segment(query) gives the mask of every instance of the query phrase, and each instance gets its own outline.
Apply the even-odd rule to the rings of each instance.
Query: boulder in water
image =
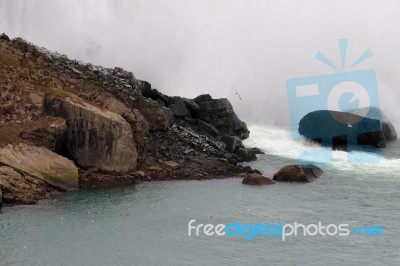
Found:
[[[270,185],[276,183],[272,181],[272,180],[257,173],[247,173],[243,180],[242,179],[242,184],[251,185]]]
[[[274,174],[273,179],[274,181],[281,182],[311,182],[313,181],[321,175],[322,175],[323,171],[319,168],[313,165],[307,165],[303,166],[295,165],[289,165],[281,168],[278,172]]]

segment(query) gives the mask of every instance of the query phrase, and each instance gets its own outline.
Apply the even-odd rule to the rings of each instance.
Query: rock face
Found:
[[[23,130],[20,134],[22,139],[27,140],[39,146],[44,147],[48,149],[57,153],[62,149],[63,143],[65,139],[67,127],[66,121],[60,117],[42,117],[31,126]]]
[[[227,135],[236,136],[242,139],[246,139],[249,135],[249,131],[246,124],[238,118],[232,107],[231,103],[225,98],[221,99],[213,99],[210,95],[201,95],[195,98],[195,102],[199,105],[198,117],[203,120],[217,128],[221,135]]]
[[[292,165],[282,167],[278,172],[274,174],[273,179],[274,181],[281,182],[311,182],[313,181],[321,175],[322,175],[323,171],[319,168],[315,166],[310,165],[306,166]]]
[[[6,204],[12,204],[16,203],[23,204],[30,204],[37,203],[38,200],[50,197],[51,195],[55,193],[55,189],[53,188],[45,182],[37,178],[31,176],[27,174],[18,172],[12,168],[7,166],[0,166],[0,206],[2,200]],[[3,196],[1,196],[1,191],[3,192]]]
[[[242,179],[242,184],[253,185],[270,185],[276,183],[274,182],[268,178],[265,177],[257,173],[247,173],[243,180]]]
[[[393,125],[389,120],[382,115],[383,118],[378,114],[379,110],[371,110],[368,116],[364,117],[349,113],[324,110],[310,112],[299,121],[299,133],[309,139],[319,142],[323,145],[330,146],[335,149],[339,149],[350,150],[359,148],[358,145],[366,145],[378,148],[386,147],[386,142],[397,140],[397,134]]]
[[[234,153],[238,151],[239,149],[244,147],[242,143],[241,139],[235,136],[223,136],[220,138],[222,142],[226,144],[225,150],[226,150],[230,153]]]
[[[105,171],[116,172],[126,172],[135,169],[137,161],[137,154],[135,145],[133,139],[131,127],[120,115],[97,107],[88,103],[82,99],[74,95],[58,89],[51,89],[46,92],[44,107],[44,112],[48,115],[63,117],[67,122],[67,133],[65,145],[70,155],[78,165],[84,168],[97,168]]]
[[[132,110],[128,108],[125,104],[111,97],[106,97],[108,98],[103,98],[99,99],[103,107],[110,111],[118,114],[124,118],[131,126],[133,133],[134,138],[139,138],[145,136],[149,133],[149,124],[142,114],[138,110],[134,109]]]
[[[0,165],[5,165],[17,170],[22,173],[35,177],[61,190],[73,190],[78,188],[78,170],[73,162],[45,148],[33,146],[21,143],[17,145],[12,145],[10,144],[0,149]]]

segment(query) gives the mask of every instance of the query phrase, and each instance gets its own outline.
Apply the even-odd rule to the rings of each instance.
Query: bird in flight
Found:
[[[242,99],[240,95],[237,90],[236,90],[234,86],[233,87],[234,91],[235,89],[235,93],[239,98],[241,101]]]

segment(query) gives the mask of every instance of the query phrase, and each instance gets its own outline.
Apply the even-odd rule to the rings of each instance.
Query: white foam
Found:
[[[268,126],[250,126],[249,129],[251,133],[249,138],[244,141],[244,145],[251,147],[258,147],[268,154],[270,154],[286,158],[294,159],[298,159],[300,154],[304,152],[319,148],[319,146],[303,139],[299,141],[294,140],[293,135],[291,130]],[[362,172],[369,174],[390,174],[392,176],[400,176],[400,158],[393,158],[377,157],[378,163],[351,164],[347,160],[348,153],[343,151],[333,151],[332,156],[332,166],[337,169],[344,170]],[[360,160],[372,155],[364,152],[351,152],[352,156]],[[324,163],[323,158],[316,158],[318,163]]]

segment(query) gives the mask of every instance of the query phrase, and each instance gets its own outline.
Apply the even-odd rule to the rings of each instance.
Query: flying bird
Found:
[[[234,91],[235,89],[235,93],[239,98],[241,101],[242,99],[240,95],[237,90],[236,90],[234,86],[233,87]]]

